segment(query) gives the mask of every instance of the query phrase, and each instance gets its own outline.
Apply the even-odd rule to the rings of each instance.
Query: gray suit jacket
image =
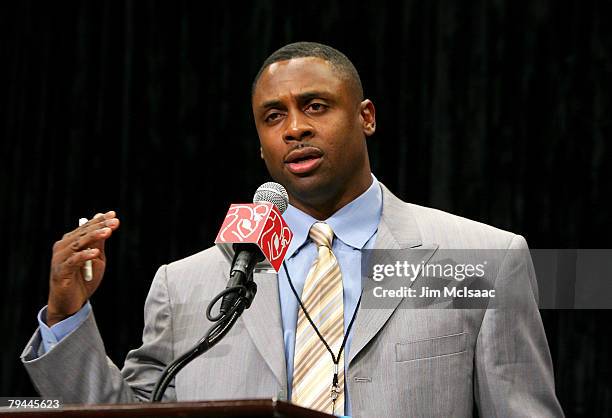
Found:
[[[505,255],[496,267],[495,287],[498,295],[520,302],[520,309],[403,309],[410,301],[398,298],[383,308],[368,309],[364,299],[356,318],[346,380],[351,396],[353,417],[470,417],[476,405],[482,417],[550,417],[563,415],[555,394],[551,360],[537,304],[537,288],[531,259],[510,249],[528,248],[522,237],[440,211],[402,202],[383,186],[383,210],[375,247],[383,249],[424,249],[427,260],[440,248],[502,249]],[[148,399],[164,366],[188,349],[203,335],[210,325],[205,318],[205,309],[212,297],[225,287],[229,266],[219,250],[213,247],[187,258],[161,267],[154,278],[145,306],[145,324],[142,347],[128,353],[123,369],[119,370],[107,356],[93,314],[78,328],[47,353],[39,356],[41,341],[38,330],[27,344],[21,358],[38,391],[45,396],[63,398],[64,402],[80,403],[130,402]],[[254,302],[223,341],[181,371],[166,392],[165,400],[200,400],[287,397],[287,382],[277,278],[273,273],[255,273],[258,291]]]

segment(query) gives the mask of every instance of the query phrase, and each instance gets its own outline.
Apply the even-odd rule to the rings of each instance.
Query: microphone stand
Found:
[[[208,320],[214,323],[203,337],[189,350],[176,359],[165,368],[156,385],[151,398],[151,402],[160,402],[167,387],[179,371],[191,361],[208,351],[222,339],[232,328],[245,309],[249,308],[257,291],[257,286],[252,277],[252,271],[235,270],[229,282],[238,284],[225,289],[211,300],[207,308],[206,315]],[[233,302],[230,309],[224,307],[217,316],[212,316],[211,311],[215,304],[222,299]]]

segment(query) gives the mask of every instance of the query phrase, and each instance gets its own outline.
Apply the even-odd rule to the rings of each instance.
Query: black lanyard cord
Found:
[[[308,320],[316,333],[325,346],[332,357],[332,361],[336,367],[336,371],[334,374],[334,380],[333,384],[337,386],[337,370],[338,364],[348,338],[360,304],[361,298],[361,294],[360,296],[345,334],[337,358],[334,354],[317,327],[312,320],[295,289],[291,279],[285,262],[283,260],[283,266],[290,286],[305,316]],[[297,335],[297,328],[296,330],[296,337]]]

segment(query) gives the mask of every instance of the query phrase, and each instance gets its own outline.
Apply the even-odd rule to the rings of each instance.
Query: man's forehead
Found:
[[[301,92],[309,90],[323,90],[334,91],[342,87],[342,80],[338,73],[328,61],[317,57],[302,57],[273,63],[266,68],[262,73],[257,83],[254,93],[254,102],[265,101],[273,97],[288,94],[298,94]]]
[[[328,61],[318,57],[299,57],[297,58],[293,58],[288,60],[278,61],[271,64],[266,68],[262,74],[271,77],[289,72],[308,73],[315,71],[332,71],[332,64]]]

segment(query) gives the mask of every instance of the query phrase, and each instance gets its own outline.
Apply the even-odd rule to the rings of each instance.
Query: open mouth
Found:
[[[302,148],[291,151],[287,156],[284,161],[289,171],[295,174],[305,174],[315,170],[321,162],[323,154],[319,149],[312,147],[305,147],[307,148]]]

